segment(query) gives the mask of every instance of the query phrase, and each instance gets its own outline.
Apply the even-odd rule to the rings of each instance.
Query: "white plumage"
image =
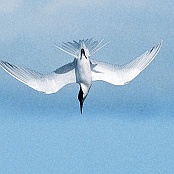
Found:
[[[79,42],[74,41],[65,43],[61,46],[57,46],[61,50],[75,57],[73,62],[67,64],[46,75],[41,74],[32,70],[14,65],[9,63],[5,61],[0,61],[0,66],[8,73],[18,80],[36,90],[49,94],[54,93],[58,91],[63,87],[71,83],[77,83],[80,85],[80,89],[79,93],[78,98],[80,102],[81,114],[82,112],[83,103],[90,89],[93,80],[94,81],[101,80],[110,83],[114,85],[124,85],[132,80],[143,70],[148,66],[155,57],[159,51],[162,44],[162,41],[151,49],[150,51],[146,51],[143,55],[123,65],[114,65],[106,63],[95,61],[90,59],[91,54],[92,55],[108,43],[102,43],[103,40],[99,41],[95,41],[92,39],[88,39],[86,40],[79,40]]]

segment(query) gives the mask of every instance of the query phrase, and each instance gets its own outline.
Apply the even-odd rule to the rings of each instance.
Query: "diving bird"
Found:
[[[148,66],[158,53],[162,44],[162,41],[151,49],[147,51],[142,55],[127,63],[122,65],[114,65],[98,61],[91,60],[90,57],[108,43],[103,43],[103,40],[97,41],[93,39],[85,39],[87,40],[82,40],[64,43],[60,46],[56,45],[56,47],[74,57],[73,61],[67,64],[66,64],[52,72],[46,75],[39,73],[29,69],[14,65],[5,61],[1,61],[0,65],[5,71],[18,80],[32,88],[38,91],[48,94],[56,93],[58,91],[66,85],[73,83],[79,83],[80,89],[78,95],[78,99],[80,103],[80,110],[82,115],[83,104],[87,96],[92,84],[92,81],[96,81],[101,80],[110,83],[114,85],[124,85],[128,83],[132,80],[143,70]]]

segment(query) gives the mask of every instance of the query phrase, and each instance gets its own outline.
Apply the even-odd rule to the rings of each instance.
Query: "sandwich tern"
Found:
[[[108,43],[103,43],[103,40],[97,41],[90,39],[85,39],[87,40],[82,40],[64,43],[60,46],[56,46],[56,47],[74,57],[73,61],[63,66],[48,74],[44,75],[29,69],[17,66],[9,63],[5,61],[0,61],[0,65],[5,71],[18,80],[32,88],[36,90],[44,93],[49,94],[55,93],[65,86],[71,83],[79,83],[80,89],[78,95],[78,99],[80,103],[80,110],[82,115],[83,102],[86,98],[91,87],[92,81],[96,81],[101,80],[110,83],[114,85],[124,85],[128,83],[132,80],[144,69],[148,66],[158,53],[162,44],[162,41],[151,49],[147,51],[142,55],[127,63],[122,65],[114,65],[98,61],[91,60],[90,57]]]

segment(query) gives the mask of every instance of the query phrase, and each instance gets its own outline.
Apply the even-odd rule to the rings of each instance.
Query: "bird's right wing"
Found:
[[[92,79],[93,81],[100,80],[105,81],[112,84],[117,85],[124,85],[131,81],[132,80],[143,70],[148,66],[155,57],[159,51],[161,46],[162,42],[157,45],[153,47],[150,51],[146,51],[143,55],[135,59],[134,60],[123,65],[114,65],[106,63],[95,61],[91,61]]]
[[[66,85],[70,83],[76,83],[75,70],[75,58],[74,61],[61,67],[57,69],[51,73],[46,75],[43,75],[39,73],[32,70],[13,65],[9,63],[4,61],[0,61],[0,65],[5,71],[18,80],[34,89],[38,91],[43,92],[47,94],[55,93],[56,92]]]

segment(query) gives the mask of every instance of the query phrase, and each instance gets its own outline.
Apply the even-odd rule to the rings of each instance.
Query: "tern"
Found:
[[[67,64],[66,64],[52,72],[48,74],[44,75],[29,69],[14,65],[2,60],[0,61],[0,65],[5,71],[18,80],[32,88],[36,90],[44,93],[49,94],[55,93],[65,86],[72,83],[79,83],[80,89],[78,95],[78,99],[80,103],[80,110],[82,115],[83,102],[86,98],[91,87],[93,81],[99,81],[97,80],[104,81],[110,83],[114,85],[123,85],[127,84],[132,80],[143,70],[149,65],[158,53],[162,45],[162,41],[158,44],[147,51],[142,55],[127,63],[122,65],[114,65],[98,61],[91,60],[90,57],[108,43],[103,43],[103,40],[97,41],[93,39],[85,39],[87,40],[82,40],[64,43],[60,46],[56,45],[56,47],[74,57],[73,61]]]

